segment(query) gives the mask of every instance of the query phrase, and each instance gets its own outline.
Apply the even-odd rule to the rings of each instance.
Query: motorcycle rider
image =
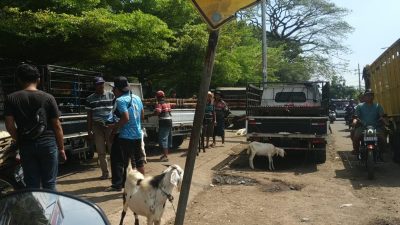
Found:
[[[345,120],[346,118],[346,125],[347,123],[347,122],[351,123],[353,114],[354,114],[355,108],[354,100],[352,99],[351,99],[345,109],[346,113]]]
[[[359,104],[356,108],[355,113],[356,118],[353,121],[353,126],[355,127],[353,137],[353,154],[358,156],[360,145],[360,143],[362,136],[363,129],[367,126],[372,126],[376,128],[377,132],[378,139],[379,145],[383,148],[386,144],[384,130],[381,121],[385,123],[384,116],[384,111],[382,106],[377,103],[373,102],[374,98],[374,94],[371,89],[367,89],[364,94],[364,102]],[[361,126],[355,126],[360,122]]]

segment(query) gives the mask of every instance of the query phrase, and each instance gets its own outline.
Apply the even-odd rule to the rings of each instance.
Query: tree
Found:
[[[348,86],[346,86],[346,84],[345,80],[342,76],[338,76],[336,75],[332,77],[331,81],[330,94],[332,99],[357,99],[357,98],[359,94],[358,90],[356,90],[356,88]]]
[[[353,29],[343,18],[350,12],[347,9],[341,8],[332,3],[328,0],[270,0],[267,4],[267,9],[266,11],[269,28],[268,34],[269,46],[279,46],[283,44],[286,46],[285,53],[288,58],[291,59],[301,56],[306,57],[308,62],[318,66],[313,70],[314,74],[322,74],[329,77],[337,72],[336,68],[333,64],[332,58],[337,58],[338,53],[349,51],[341,42]],[[247,20],[251,24],[261,27],[260,21],[257,18],[257,11],[250,12],[246,11],[240,17]]]

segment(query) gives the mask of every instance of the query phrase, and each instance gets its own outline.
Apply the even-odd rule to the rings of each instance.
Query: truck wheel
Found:
[[[323,148],[323,150],[315,150],[313,155],[314,157],[314,162],[317,164],[322,164],[326,162],[326,144],[322,144],[324,145],[318,146],[318,148]]]
[[[89,159],[90,160],[94,158],[94,151],[95,150],[91,149],[85,152],[86,156],[86,159]]]
[[[184,136],[173,136],[172,145],[173,149],[177,149],[183,142],[184,140]]]

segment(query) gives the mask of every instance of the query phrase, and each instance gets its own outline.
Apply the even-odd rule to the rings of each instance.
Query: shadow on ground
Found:
[[[301,151],[288,151],[285,158],[278,157],[274,157],[275,173],[284,172],[292,172],[295,174],[303,174],[316,172],[317,170],[316,164],[312,160],[312,156],[311,152]],[[258,172],[269,172],[268,167],[268,158],[263,156],[255,156],[253,163],[256,170],[252,170],[249,166],[249,157],[244,148],[239,154],[235,154],[231,155],[222,161],[211,169],[216,171],[221,170],[251,171]]]
[[[368,186],[379,187],[400,187],[400,181],[399,177],[400,167],[399,165],[392,162],[392,152],[385,153],[383,163],[378,163],[375,167],[375,179],[371,180],[368,180],[366,167],[361,162],[357,160],[356,156],[352,155],[350,150],[348,151],[338,151],[338,154],[342,161],[345,168],[341,170],[335,170],[336,178],[342,179],[346,179],[350,180],[353,188],[358,190]]]

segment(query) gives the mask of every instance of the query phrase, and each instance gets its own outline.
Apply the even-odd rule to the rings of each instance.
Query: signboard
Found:
[[[194,4],[208,24],[212,29],[217,29],[223,24],[233,18],[233,16],[236,12],[240,10],[256,4],[260,0],[191,0]]]

